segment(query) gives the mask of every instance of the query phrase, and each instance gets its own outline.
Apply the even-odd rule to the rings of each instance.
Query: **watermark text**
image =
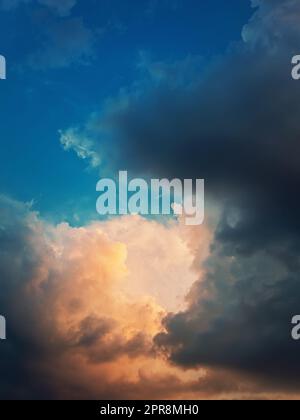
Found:
[[[169,180],[165,179],[153,179],[149,182],[141,178],[136,178],[129,181],[127,171],[120,171],[118,180],[110,179],[101,179],[97,184],[96,190],[101,193],[97,201],[96,207],[99,214],[103,216],[110,215],[145,215],[157,216],[161,215],[165,216],[169,215],[182,216],[186,224],[190,226],[201,225],[204,221],[204,180],[200,179],[186,179],[182,181],[178,179]]]
[[[4,316],[0,316],[0,340],[6,340],[6,320]]]
[[[2,55],[0,55],[0,80],[6,80],[6,60],[4,56]]]

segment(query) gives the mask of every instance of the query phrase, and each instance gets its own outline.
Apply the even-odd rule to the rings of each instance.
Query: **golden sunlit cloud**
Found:
[[[164,225],[135,216],[130,216],[106,222],[95,222],[80,228],[73,228],[66,224],[55,226],[40,220],[38,216],[24,205],[5,199],[3,223],[7,231],[14,231],[16,236],[15,248],[7,262],[10,270],[15,269],[13,276],[16,280],[21,272],[23,277],[18,286],[8,284],[10,298],[6,307],[15,309],[13,313],[8,315],[14,334],[24,340],[38,357],[28,356],[26,368],[33,374],[43,378],[54,394],[60,398],[103,397],[161,397],[162,391],[166,397],[174,397],[174,392],[186,393],[185,383],[195,383],[203,371],[186,371],[170,366],[164,356],[154,348],[153,339],[162,329],[162,320],[170,310],[178,310],[192,284],[200,274],[193,267],[195,249],[186,228],[179,223]],[[207,228],[202,227],[202,240],[203,258],[208,250],[210,236]],[[15,213],[16,222],[9,224],[9,218]]]

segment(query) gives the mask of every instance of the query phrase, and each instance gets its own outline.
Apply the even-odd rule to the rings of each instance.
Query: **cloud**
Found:
[[[160,159],[165,152],[164,147],[169,147],[169,138],[160,143],[163,130],[173,130],[173,127],[168,127],[169,122],[166,117],[166,122],[160,111],[167,112],[156,107],[161,107],[160,99],[165,107],[172,103],[175,108],[182,98],[182,93],[187,94],[195,89],[200,78],[199,74],[204,64],[202,57],[198,56],[189,56],[175,62],[154,61],[146,51],[140,51],[138,57],[137,68],[142,78],[137,81],[130,87],[121,89],[116,97],[109,97],[102,105],[100,112],[94,112],[84,126],[79,126],[60,131],[60,142],[66,151],[74,150],[79,158],[87,160],[89,165],[94,168],[99,167],[102,172],[114,171],[123,166],[122,155],[129,169],[141,173],[151,170]],[[128,131],[132,129],[126,126],[131,118],[135,124],[141,118],[141,127],[144,127],[147,133],[138,133],[139,126],[132,127],[133,132]],[[142,146],[151,148],[150,143],[154,146],[155,150],[139,150]],[[149,152],[150,161],[148,167],[146,156]],[[181,108],[171,110],[180,114]],[[137,162],[141,157],[140,166],[137,166]],[[178,98],[178,91],[182,92]],[[174,137],[174,143],[178,139]],[[122,151],[122,145],[126,146]],[[157,129],[154,124],[158,124]],[[162,95],[166,95],[163,99]]]
[[[183,293],[180,282],[183,277],[187,288],[187,271],[193,257],[204,258],[210,240],[203,227],[187,231],[179,225],[164,226],[135,217],[127,217],[106,222],[94,222],[87,226],[75,229],[65,224],[54,226],[43,221],[29,206],[0,196],[0,225],[0,309],[7,319],[7,341],[0,343],[0,366],[2,374],[0,381],[0,394],[2,399],[151,399],[169,398],[180,399],[285,398],[297,398],[297,394],[284,387],[280,389],[250,375],[241,375],[233,370],[205,367],[183,370],[166,360],[159,340],[169,340],[171,336],[156,335],[163,332],[162,320],[169,306],[176,304],[171,292]],[[200,321],[190,317],[195,332],[210,324],[212,313],[219,312],[215,302],[210,302]],[[186,325],[184,344],[188,343],[187,338],[193,335],[190,325]],[[152,286],[163,291],[157,296],[153,293]],[[253,291],[253,301],[264,298]],[[188,298],[196,301],[198,297],[195,293]],[[199,274],[199,266],[191,269]],[[165,276],[168,284],[160,284]],[[222,296],[225,305],[229,300]],[[216,351],[212,351],[210,358],[214,357]],[[156,336],[156,348],[152,340]],[[167,299],[166,287],[170,293]]]
[[[213,368],[226,368],[231,370],[250,374],[267,382],[266,388],[271,385],[278,390],[287,389],[299,391],[299,379],[298,344],[291,339],[291,321],[293,314],[298,312],[300,302],[296,291],[299,287],[299,268],[291,269],[280,253],[285,251],[284,245],[271,255],[269,249],[257,251],[251,256],[241,256],[233,249],[215,241],[214,251],[206,263],[207,273],[193,287],[189,296],[190,304],[188,310],[168,316],[164,322],[167,332],[156,336],[156,343],[165,349],[174,363],[187,367],[206,366]],[[291,257],[291,261],[299,266],[299,257]]]
[[[291,79],[291,58],[297,51],[300,39],[298,20],[299,6],[295,1],[260,0],[252,3],[256,8],[252,18],[243,30],[241,43],[233,44],[224,55],[212,59],[195,77],[190,69],[185,71],[191,81],[181,84],[170,71],[153,73],[162,77],[144,78],[107,103],[102,112],[92,118],[83,130],[88,132],[94,152],[100,153],[103,161],[107,155],[116,168],[126,165],[127,169],[139,174],[148,173],[158,176],[206,179],[207,201],[212,201],[220,210],[221,216],[215,234],[210,256],[203,266],[205,272],[191,289],[188,309],[169,315],[163,321],[166,331],[157,335],[156,343],[176,365],[188,368],[206,366],[246,375],[252,374],[260,381],[264,381],[265,389],[273,388],[278,392],[299,392],[299,365],[297,361],[298,346],[290,339],[290,319],[299,310],[300,302],[295,291],[299,289],[299,221],[300,203],[297,192],[300,180],[299,141],[300,130],[299,117],[300,107],[299,102],[300,86]],[[149,69],[158,67],[154,64]]]
[[[299,395],[298,345],[290,337],[291,319],[299,310],[299,199],[299,85],[290,78],[291,58],[299,44],[298,5],[295,1],[260,0],[252,3],[257,8],[242,34],[242,41],[232,46],[223,56],[212,59],[205,67],[196,60],[184,60],[175,64],[141,60],[142,79],[106,102],[102,111],[94,115],[83,128],[62,133],[62,144],[96,166],[109,163],[115,170],[125,166],[132,172],[157,176],[206,178],[207,200],[217,206],[221,215],[212,242],[208,259],[203,263],[209,241],[199,242],[200,233],[192,232],[188,244],[177,228],[171,231],[154,223],[131,219],[73,229],[66,225],[49,226],[23,205],[2,199],[0,254],[2,294],[0,304],[11,323],[12,339],[5,344],[1,361],[6,380],[0,387],[4,395],[32,396],[147,397],[201,396],[236,397],[254,396],[263,398]],[[198,278],[192,287],[185,308],[177,309],[177,292],[181,296],[194,280]],[[143,291],[155,296],[159,302],[140,297]],[[167,286],[176,286],[168,301]],[[32,378],[29,389],[21,378]],[[186,279],[181,289],[180,277]],[[141,234],[140,243],[135,227]]]
[[[61,135],[60,140],[61,144],[66,151],[73,150],[80,159],[87,159],[92,167],[98,167],[102,161],[96,152],[92,150],[92,141],[86,137],[82,137],[80,132],[76,129],[72,128],[60,133]]]
[[[0,201],[0,307],[7,320],[7,341],[0,343],[0,366],[3,373],[0,382],[0,398],[126,398],[171,396],[181,394],[192,395],[202,373],[185,373],[169,365],[153,348],[153,338],[161,329],[161,321],[167,310],[160,304],[172,307],[177,303],[178,294],[185,294],[190,282],[194,282],[193,274],[189,274],[193,246],[178,225],[164,226],[135,217],[100,223],[94,222],[87,226],[75,229],[65,224],[54,226],[43,221],[29,206],[1,196]],[[203,246],[208,246],[207,237],[202,237]]]
[[[195,138],[186,146],[197,154],[192,171],[204,175],[210,183],[212,194],[222,194],[227,200],[215,237],[211,255],[206,264],[206,275],[195,284],[190,293],[190,305],[188,310],[168,316],[164,321],[167,332],[156,336],[156,343],[165,349],[174,363],[184,366],[207,366],[252,374],[279,390],[286,389],[299,391],[299,364],[297,360],[298,346],[290,338],[290,325],[293,314],[298,313],[300,302],[295,292],[299,287],[299,201],[295,192],[299,183],[298,141],[300,127],[297,118],[299,113],[298,88],[291,80],[289,62],[299,37],[299,29],[292,21],[298,13],[298,4],[291,2],[263,1],[257,3],[260,7],[243,33],[247,45],[222,60],[205,81],[208,88],[202,87],[201,94],[207,99],[207,109],[203,105],[192,107],[199,119],[199,125],[190,120],[189,126],[194,130]],[[187,166],[181,166],[185,173]]]

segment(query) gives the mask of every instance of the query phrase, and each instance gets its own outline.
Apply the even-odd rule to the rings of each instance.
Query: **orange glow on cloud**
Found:
[[[2,228],[8,237],[16,239],[8,244],[10,249],[5,258],[3,283],[8,308],[14,308],[9,314],[10,328],[13,332],[12,349],[20,358],[23,370],[21,380],[25,377],[30,386],[14,387],[13,392],[22,397],[45,395],[49,398],[90,399],[154,399],[243,398],[256,395],[264,398],[263,388],[257,382],[239,374],[205,366],[187,370],[171,365],[163,351],[154,346],[153,338],[162,331],[162,320],[171,309],[178,313],[193,282],[202,276],[201,262],[205,260],[211,239],[210,229],[206,227],[187,228],[179,223],[164,225],[135,216],[100,223],[96,222],[81,228],[73,228],[66,224],[55,226],[46,223],[26,206],[3,197]]]
[[[95,222],[85,227],[73,228],[66,224],[53,226],[34,219],[31,245],[39,255],[33,276],[23,289],[23,303],[18,310],[23,318],[29,306],[32,318],[39,323],[35,339],[46,351],[43,360],[33,361],[30,369],[36,369],[48,377],[55,387],[59,386],[59,394],[63,397],[85,397],[84,393],[95,398],[103,396],[109,388],[111,395],[122,398],[138,392],[144,398],[156,398],[158,384],[165,384],[165,390],[158,388],[168,397],[174,396],[174,387],[182,392],[184,381],[195,381],[201,373],[193,371],[187,372],[171,366],[153,347],[153,337],[162,330],[162,320],[169,310],[179,310],[190,287],[200,274],[192,268],[195,250],[189,241],[186,228],[176,223],[166,226],[134,216],[124,218],[102,223]],[[209,234],[203,227],[203,249],[208,250]],[[73,383],[80,383],[78,394],[73,389]]]

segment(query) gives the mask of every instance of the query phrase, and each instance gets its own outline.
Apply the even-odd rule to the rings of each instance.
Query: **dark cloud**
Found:
[[[153,77],[153,65],[149,67],[151,82],[145,80],[109,103],[102,115],[88,124],[86,131],[93,142],[93,151],[114,160],[116,169],[124,166],[133,172],[158,176],[205,178],[207,200],[214,199],[223,210],[223,216],[219,222],[207,267],[207,273],[193,288],[189,297],[189,307],[185,312],[169,315],[165,321],[166,332],[156,338],[157,345],[165,349],[174,363],[187,367],[206,365],[253,373],[283,387],[294,387],[299,390],[300,365],[297,361],[298,345],[290,338],[290,324],[292,316],[300,311],[300,300],[298,293],[300,278],[299,274],[300,226],[299,222],[300,204],[298,193],[300,182],[299,138],[300,134],[300,85],[291,79],[291,58],[300,46],[299,3],[293,0],[257,0],[252,2],[256,9],[252,18],[243,30],[243,40],[230,48],[225,55],[216,58],[184,87],[179,83],[168,83],[168,72],[159,71],[160,78]]]
[[[189,297],[190,306],[186,312],[169,315],[164,322],[167,332],[156,336],[156,343],[167,351],[174,363],[187,367],[206,366],[232,369],[234,371],[242,371],[266,380],[278,389],[289,387],[299,389],[299,380],[298,343],[291,340],[291,316],[299,311],[300,300],[297,292],[299,287],[299,269],[292,270],[278,255],[270,256],[270,250],[256,252],[251,257],[238,255],[234,249],[231,253],[219,244],[219,249],[215,249],[207,262],[207,273],[193,288]],[[293,262],[299,266],[298,256]],[[213,246],[217,248],[217,241]]]
[[[187,312],[171,315],[164,321],[167,333],[159,335],[156,339],[157,344],[165,348],[173,362],[185,366],[209,365],[247,372],[266,379],[279,388],[289,387],[299,390],[300,365],[298,361],[298,345],[290,337],[290,325],[292,316],[300,311],[300,302],[298,292],[300,285],[299,244],[299,202],[297,191],[300,182],[299,171],[299,86],[292,81],[290,75],[290,60],[300,39],[298,25],[293,25],[295,16],[299,15],[299,5],[292,1],[278,2],[259,2],[260,8],[243,32],[247,43],[243,48],[230,54],[218,69],[213,79],[206,79],[205,97],[208,104],[197,111],[200,123],[190,123],[196,133],[193,142],[196,157],[191,163],[194,176],[202,173],[211,187],[221,186],[227,199],[222,218],[217,229],[210,257],[206,264],[207,273],[194,287],[189,296],[190,304]]]
[[[291,79],[291,59],[300,44],[299,4],[292,0],[261,0],[252,3],[257,8],[250,22],[244,28],[242,42],[232,46],[226,54],[216,58],[204,68],[201,60],[185,60],[175,65],[143,61],[141,71],[145,73],[143,80],[109,101],[101,115],[93,118],[83,130],[84,152],[80,143],[80,132],[76,130],[76,153],[85,157],[100,157],[114,162],[116,170],[125,167],[135,173],[174,177],[205,177],[207,200],[213,199],[222,210],[209,257],[205,265],[205,273],[193,287],[188,297],[188,308],[183,312],[169,315],[164,322],[165,332],[157,335],[155,341],[158,350],[163,350],[174,364],[187,368],[209,366],[226,372],[222,380],[212,381],[211,388],[219,392],[251,392],[251,387],[240,387],[245,378],[252,377],[263,385],[255,389],[299,393],[298,344],[290,339],[291,318],[300,311],[299,285],[300,264],[299,185],[300,85]],[[79,373],[72,371],[75,359],[83,355],[93,365],[126,355],[147,354],[153,350],[147,338],[138,332],[129,340],[119,335],[113,318],[96,316],[89,310],[75,322],[75,328],[58,333],[53,313],[45,303],[61,307],[61,273],[73,279],[72,263],[66,255],[67,265],[49,264],[48,259],[54,252],[48,241],[44,241],[45,231],[36,217],[19,204],[2,203],[0,238],[2,293],[0,299],[1,308],[10,314],[13,336],[2,348],[6,356],[0,358],[7,382],[0,385],[6,395],[51,395],[54,391],[52,379],[54,374],[57,383],[60,370],[66,377],[59,395],[84,395],[94,396],[97,392],[84,384],[78,391]],[[174,392],[183,392],[182,381],[172,375],[148,380],[142,374],[138,384],[120,382],[96,391],[103,397],[133,396],[142,383],[147,397],[163,389]],[[44,277],[44,263],[47,268],[42,290],[48,298],[41,302],[42,309],[32,306],[33,301],[26,299],[19,305],[20,293],[32,279]],[[76,313],[82,302],[70,298],[62,300],[68,314]],[[184,390],[202,389],[203,384],[194,383],[184,384]],[[42,372],[34,362],[37,354],[44,356]],[[55,364],[55,372],[43,370],[49,361]],[[32,387],[27,388],[20,378],[31,379]],[[93,377],[91,373],[83,378],[90,383]],[[59,240],[54,246],[59,256]],[[68,146],[72,147],[72,139],[68,137]],[[76,245],[86,243],[79,238]],[[199,75],[193,70],[199,66]],[[62,357],[67,348],[67,358]]]

